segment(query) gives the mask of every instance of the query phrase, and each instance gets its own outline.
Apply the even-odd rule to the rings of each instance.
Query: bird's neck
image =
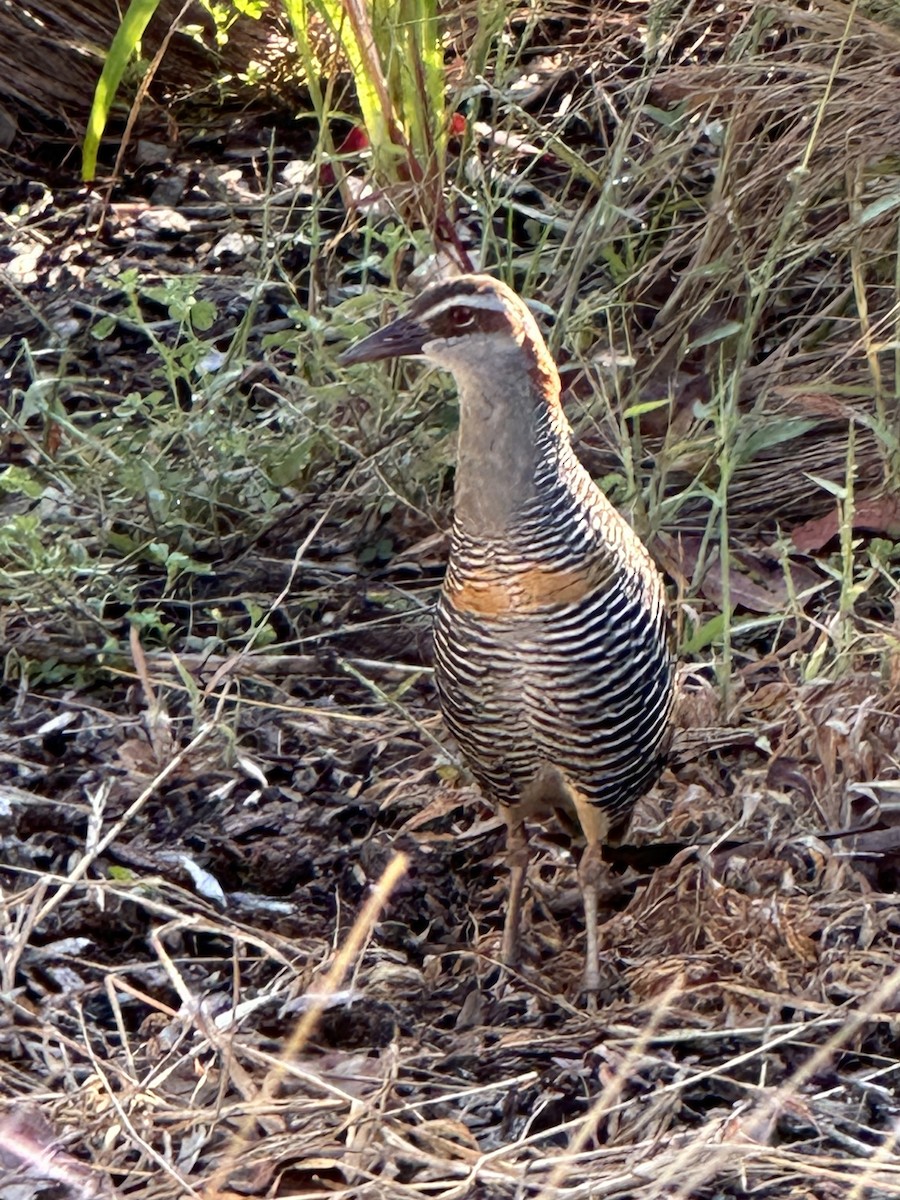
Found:
[[[456,373],[460,399],[460,434],[454,498],[455,518],[457,528],[469,537],[504,539],[539,502],[549,479],[558,479],[559,458],[572,454],[568,426],[559,404],[559,377],[548,355],[536,362],[521,356],[498,365],[489,375],[482,369]]]

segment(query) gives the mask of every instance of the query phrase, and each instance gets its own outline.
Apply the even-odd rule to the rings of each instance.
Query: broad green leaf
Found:
[[[211,301],[202,300],[194,303],[190,306],[189,313],[192,327],[199,332],[205,332],[211,328],[215,320],[217,314],[215,305]]]
[[[32,477],[29,471],[17,466],[10,466],[0,474],[0,492],[11,494],[21,494],[33,499],[38,497],[44,492],[44,485]]]
[[[114,99],[126,67],[158,5],[159,0],[132,0],[110,45],[96,89],[83,145],[82,180],[90,184],[95,176],[98,150]]]

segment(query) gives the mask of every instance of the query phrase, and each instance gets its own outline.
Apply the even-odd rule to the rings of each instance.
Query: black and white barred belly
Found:
[[[482,789],[493,801],[514,806],[544,768],[556,768],[581,793],[608,812],[614,824],[627,819],[635,802],[659,776],[672,701],[673,666],[662,583],[642,547],[631,564],[614,555],[602,583],[577,600],[529,611],[475,612],[455,604],[453,587],[446,587],[439,603],[435,626],[436,680],[445,721]],[[623,524],[627,541],[637,540]]]

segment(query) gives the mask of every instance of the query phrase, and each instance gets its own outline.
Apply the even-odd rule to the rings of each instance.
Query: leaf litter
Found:
[[[238,131],[227,166],[192,162],[115,201],[98,238],[94,214],[64,188],[15,189],[26,234],[12,241],[2,355],[17,407],[3,447],[9,463],[42,490],[8,492],[2,510],[16,524],[3,625],[8,667],[0,741],[0,993],[0,1192],[11,1200],[40,1196],[567,1197],[898,1196],[898,771],[900,662],[890,548],[860,542],[873,575],[851,618],[835,620],[848,584],[829,550],[845,533],[894,538],[895,500],[886,490],[885,401],[871,385],[872,337],[890,329],[893,296],[882,258],[896,237],[889,192],[896,32],[870,18],[847,39],[843,5],[783,9],[743,74],[724,58],[754,27],[753,5],[688,6],[644,104],[630,71],[641,32],[638,8],[547,19],[545,48],[498,104],[512,119],[476,128],[482,160],[510,184],[523,255],[543,223],[548,307],[565,309],[552,264],[599,165],[571,135],[580,120],[614,140],[633,98],[635,161],[620,212],[653,222],[660,123],[670,122],[685,218],[618,282],[634,316],[628,355],[614,319],[604,346],[592,266],[579,281],[592,342],[560,356],[584,459],[628,501],[627,463],[613,406],[624,372],[652,464],[637,457],[634,480],[663,475],[655,549],[678,584],[681,631],[713,621],[727,591],[737,613],[726,689],[702,651],[686,669],[672,768],[639,806],[627,845],[616,850],[603,928],[604,994],[594,1017],[576,1003],[582,939],[574,856],[561,830],[534,830],[523,968],[504,980],[497,963],[506,884],[502,824],[469,785],[440,729],[429,675],[428,614],[440,576],[451,458],[441,401],[411,387],[406,411],[339,387],[311,320],[298,351],[295,306],[326,324],[361,251],[352,231],[339,245],[341,284],[313,279],[295,236],[297,194],[260,195],[259,148],[250,166]],[[709,552],[722,455],[717,366],[746,326],[744,282],[768,271],[766,225],[791,229],[735,400],[741,423],[728,498],[730,557]],[[794,208],[785,174],[802,159],[837,44],[844,54]],[[597,53],[605,67],[602,121],[574,85],[571,67]],[[303,280],[302,292],[249,266],[268,229],[280,230],[279,265]],[[228,334],[246,320],[252,352],[231,371]],[[739,178],[722,173],[722,134],[747,156]],[[160,359],[189,422],[162,411]],[[675,358],[682,376],[672,404],[657,405]],[[849,319],[852,295],[867,297],[868,329]],[[144,459],[140,489],[121,468],[137,451]],[[305,154],[283,130],[285,170]],[[827,164],[839,154],[854,209]]]

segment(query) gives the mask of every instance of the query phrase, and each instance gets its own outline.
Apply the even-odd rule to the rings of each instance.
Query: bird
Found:
[[[501,948],[501,961],[510,968],[519,964],[521,912],[529,855],[527,824],[557,810],[586,842],[577,868],[586,929],[582,990],[593,1008],[599,991],[598,896],[605,874],[602,846],[622,839],[637,801],[656,781],[664,767],[674,695],[674,657],[664,581],[640,538],[593,481],[573,449],[570,428],[560,402],[560,375],[529,307],[513,290],[490,275],[469,274],[434,283],[416,296],[403,314],[350,346],[337,360],[344,366],[417,355],[452,373],[459,397],[459,438],[454,483],[454,515],[448,564],[434,619],[435,679],[442,716],[479,788],[506,818],[509,891]]]

